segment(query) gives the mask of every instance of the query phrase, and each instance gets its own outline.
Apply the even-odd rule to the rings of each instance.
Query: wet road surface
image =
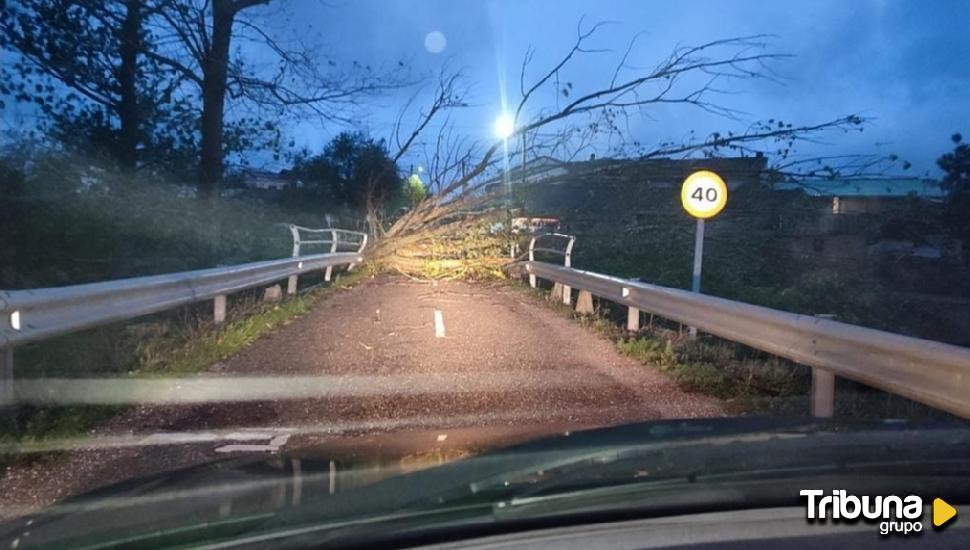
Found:
[[[18,515],[108,483],[242,453],[268,453],[316,446],[351,447],[363,454],[380,451],[393,436],[396,454],[403,457],[444,449],[455,457],[562,431],[656,419],[720,416],[724,413],[722,402],[680,390],[664,374],[618,354],[613,343],[509,285],[444,282],[436,284],[386,277],[371,279],[319,301],[312,312],[265,337],[237,355],[214,366],[202,376],[214,379],[213,403],[177,405],[139,405],[56,455],[9,468],[0,479],[0,516]],[[222,400],[218,387],[234,388],[234,377],[243,377],[280,395],[294,394],[292,399],[238,402]],[[327,391],[324,398],[306,399],[306,380],[316,380]]]

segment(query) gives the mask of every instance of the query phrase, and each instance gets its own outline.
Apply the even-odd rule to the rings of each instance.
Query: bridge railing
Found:
[[[61,287],[23,290],[0,290],[0,404],[12,403],[13,397],[13,347],[68,333],[171,309],[183,305],[208,300],[213,300],[213,315],[216,325],[224,322],[226,314],[226,298],[228,294],[273,283],[322,269],[329,273],[334,266],[346,265],[352,266],[363,261],[361,253],[366,243],[366,235],[356,245],[356,252],[332,252],[198,270]],[[356,233],[340,230],[327,230],[338,237],[342,233]]]
[[[549,280],[628,307],[628,330],[639,330],[640,311],[644,311],[694,327],[701,331],[785,358],[812,368],[811,410],[814,416],[826,417],[833,415],[835,376],[844,377],[970,419],[970,349],[938,342],[910,337],[806,315],[799,315],[735,301],[605,275],[544,262],[526,261],[514,265],[531,276]]]
[[[369,238],[366,233],[335,228],[312,229],[292,224],[287,224],[293,240],[292,257],[299,257],[305,245],[317,246],[329,249],[329,253],[337,253],[342,248],[356,251],[359,255],[366,247]],[[287,294],[296,294],[298,282],[298,275],[293,275],[288,278]],[[324,278],[328,283],[331,279],[333,265],[325,268]],[[347,271],[353,270],[354,264],[350,263]]]
[[[566,268],[571,266],[571,254],[576,240],[575,236],[557,233],[547,233],[535,235],[531,238],[528,249],[528,261],[535,261],[535,256],[536,252],[563,256],[563,264]],[[536,288],[536,281],[535,276],[530,274],[529,279],[531,288]]]

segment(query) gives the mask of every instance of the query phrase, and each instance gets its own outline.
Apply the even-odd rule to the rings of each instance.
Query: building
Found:
[[[277,173],[266,171],[251,169],[243,169],[240,175],[240,180],[241,186],[246,188],[264,190],[281,190],[294,183],[289,177],[289,171],[282,171]],[[296,186],[300,186],[300,182],[296,182]]]
[[[947,196],[937,180],[913,178],[865,178],[803,182],[781,182],[774,186],[775,191],[801,193],[813,206],[798,219],[790,219],[785,232],[793,247],[806,256],[813,255],[835,261],[866,260],[874,258],[894,258],[896,271],[904,270],[901,258],[910,258],[915,262],[960,262],[960,243],[947,237],[941,229],[930,222],[939,218],[940,204]]]
[[[782,182],[775,185],[775,190],[802,190],[807,196],[821,198],[830,208],[832,214],[879,214],[904,200],[915,198],[931,201],[941,201],[946,197],[946,193],[942,188],[939,181],[929,179],[907,178],[868,178],[864,179],[831,180],[804,182]]]
[[[495,177],[486,189],[500,195],[506,194],[515,206],[523,208],[521,216],[558,218],[564,231],[586,232],[597,226],[607,230],[611,227],[665,226],[671,217],[683,216],[679,194],[683,180],[691,173],[701,169],[712,170],[722,175],[732,192],[747,185],[757,185],[767,179],[767,163],[764,157],[676,159],[665,158],[649,159],[595,159],[566,162],[543,156],[527,163],[524,172],[520,167],[510,170],[507,189],[503,178]]]

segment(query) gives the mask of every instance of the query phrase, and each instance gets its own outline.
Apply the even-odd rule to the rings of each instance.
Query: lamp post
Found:
[[[515,132],[514,124],[514,120],[510,115],[503,113],[495,120],[494,130],[495,136],[503,141],[503,177],[508,200],[511,200],[511,185],[509,171],[509,161],[508,138]]]

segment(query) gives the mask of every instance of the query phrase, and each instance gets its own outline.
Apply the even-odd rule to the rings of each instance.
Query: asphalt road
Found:
[[[223,402],[215,391],[213,403],[182,405],[140,405],[53,456],[8,468],[0,480],[0,515],[10,518],[108,483],[242,453],[263,453],[314,447],[353,448],[362,458],[370,452],[395,462],[432,452],[453,458],[547,434],[636,421],[723,415],[723,404],[713,399],[681,391],[662,373],[618,354],[610,342],[521,291],[505,285],[452,282],[432,284],[400,278],[371,279],[319,302],[311,313],[278,330],[227,361],[213,366],[205,375],[233,388],[234,377],[262,377],[257,382],[284,394],[313,377],[326,377],[327,397],[316,399],[298,398],[269,401]]]

